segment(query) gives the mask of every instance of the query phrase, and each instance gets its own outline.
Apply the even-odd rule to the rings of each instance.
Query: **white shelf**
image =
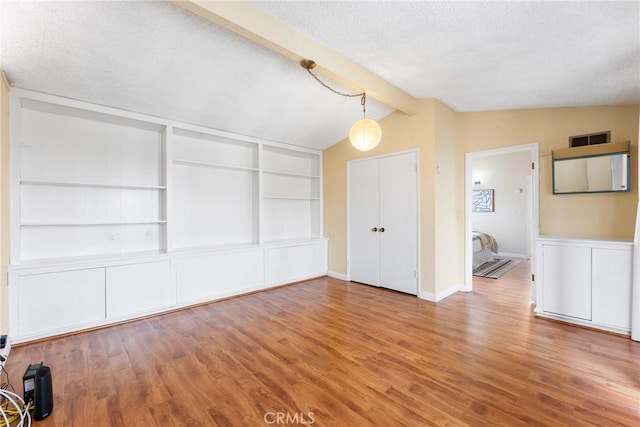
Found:
[[[20,226],[27,227],[46,227],[69,226],[102,226],[125,225],[134,225],[157,224],[165,224],[167,220],[148,220],[144,221],[98,221],[76,222],[23,222]]]
[[[19,182],[23,185],[55,186],[74,187],[101,188],[126,189],[151,190],[165,190],[167,186],[148,185],[126,184],[115,184],[93,183],[82,182],[49,180],[33,179],[24,179]]]
[[[16,261],[75,257],[79,259],[116,253],[120,256],[135,252],[184,250],[189,251],[226,251],[267,241],[302,239],[322,235],[322,152],[169,121],[158,124],[153,117],[146,124],[144,117],[79,103],[68,109],[63,99],[32,102],[18,93],[19,101],[16,112],[17,123],[12,144],[19,156],[12,175],[14,190],[12,217],[14,238],[10,251]]]
[[[264,199],[270,199],[291,200],[299,200],[303,201],[316,200],[321,200],[317,197],[305,197],[285,196],[263,196]]]
[[[213,168],[219,169],[238,170],[256,172],[259,170],[256,168],[245,167],[239,166],[227,165],[214,163],[194,161],[181,159],[174,159],[173,162],[175,164],[198,167]]]
[[[305,174],[280,171],[272,170],[264,170],[263,172],[266,174],[271,174],[284,176],[302,178],[314,179],[318,179],[320,177],[317,175]]]

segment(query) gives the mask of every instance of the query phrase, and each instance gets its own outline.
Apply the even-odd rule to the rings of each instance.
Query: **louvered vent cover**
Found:
[[[610,142],[610,131],[604,131],[606,132],[601,132],[590,134],[573,136],[569,137],[569,147],[575,147],[599,144],[606,143]]]

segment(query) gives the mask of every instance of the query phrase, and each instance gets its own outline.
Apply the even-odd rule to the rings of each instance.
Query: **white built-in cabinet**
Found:
[[[18,342],[96,326],[327,274],[326,239],[322,239],[322,152],[288,145],[18,89],[12,90],[10,103],[11,123],[11,264],[9,268],[10,336]]]
[[[166,220],[163,209],[166,189],[163,171],[162,129],[160,125],[132,120],[124,120],[114,123],[114,117],[22,97],[19,101],[19,109],[13,108],[11,113],[19,115],[11,129],[15,133],[14,158],[19,158],[19,165],[12,164],[19,172],[15,184],[19,184],[19,199],[15,199],[20,230],[11,237],[20,248],[12,259],[21,261],[103,254],[162,250]]]
[[[542,237],[537,240],[537,268],[536,277],[537,305],[535,311],[537,315],[626,334],[630,333],[631,319],[632,275],[632,260],[633,248],[630,241],[568,238]]]

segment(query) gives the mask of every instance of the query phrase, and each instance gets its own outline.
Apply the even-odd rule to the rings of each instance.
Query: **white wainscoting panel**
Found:
[[[165,261],[110,267],[106,268],[106,310],[107,318],[115,318],[134,315],[170,306],[173,302],[170,290],[170,261]]]
[[[175,262],[177,271],[177,299],[179,303],[200,301],[214,299],[259,289],[264,282],[264,260],[262,248],[243,251],[177,259]]]
[[[105,319],[105,268],[100,268],[82,270],[68,271],[56,273],[28,275],[20,277],[18,281],[18,333],[20,336],[58,330]]]
[[[267,275],[266,279],[267,285],[292,282],[326,274],[327,262],[326,263],[327,251],[326,240],[319,243],[313,244],[268,248],[266,250],[266,265]]]

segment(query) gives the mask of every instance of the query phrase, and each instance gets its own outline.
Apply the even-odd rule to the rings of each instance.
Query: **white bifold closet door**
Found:
[[[417,294],[417,253],[418,243],[417,220],[417,156],[415,152],[412,152],[350,162],[348,166],[349,228],[349,274],[352,281],[383,287],[411,294]]]

